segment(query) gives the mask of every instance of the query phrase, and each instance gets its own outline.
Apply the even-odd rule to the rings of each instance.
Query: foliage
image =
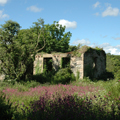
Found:
[[[40,20],[39,23],[35,23],[37,27],[33,29],[19,30],[19,24],[16,23],[9,20],[7,24],[3,26],[3,29],[0,29],[0,43],[1,41],[0,48],[1,52],[0,54],[0,58],[3,64],[0,66],[1,72],[6,73],[7,76],[8,74],[8,78],[14,79],[15,78],[20,79],[27,78],[27,76],[30,76],[30,66],[34,59],[35,54],[40,50],[33,52],[34,48],[38,49],[43,45],[42,40],[42,38],[39,38],[40,36],[39,32],[43,29],[39,26]],[[94,105],[90,103],[94,101],[89,100],[86,97],[86,101],[80,101],[79,98],[77,102],[74,101],[72,96],[68,96],[63,99],[59,98],[58,97],[58,102],[57,104],[57,100],[52,103],[50,103],[51,107],[51,108],[46,105],[47,107],[44,106],[44,102],[45,98],[46,97],[40,97],[40,100],[36,102],[32,102],[34,107],[33,109],[36,110],[36,114],[34,110],[33,113],[33,118],[31,117],[27,119],[37,119],[41,117],[46,117],[46,119],[51,118],[52,120],[55,114],[55,118],[59,118],[66,119],[68,118],[73,119],[83,118],[83,117],[82,113],[86,113],[84,115],[84,119],[88,118],[91,119],[99,118],[102,119],[116,119],[114,118],[120,115],[114,115],[118,112],[115,113],[114,108],[116,108],[112,105],[111,104],[112,111],[111,113],[107,111],[107,112],[104,111],[106,106],[108,107],[109,102],[113,103],[112,99],[109,101],[107,101],[101,105],[101,108],[97,106],[99,106],[100,102],[96,101],[94,102],[99,104],[95,107]],[[51,77],[52,73],[46,73],[46,70],[41,76],[43,77],[38,77],[39,81],[47,82],[47,81],[51,82],[53,80],[56,84],[60,83],[65,84],[70,81],[75,80],[75,78],[69,68],[61,68],[56,74],[54,70],[52,72],[56,75],[53,77]],[[110,72],[107,72],[100,76],[101,78],[99,79],[105,79],[109,77],[112,78],[114,73],[116,78],[120,80],[120,66],[119,62],[120,58],[119,56],[113,56],[109,54],[107,56],[107,70]],[[44,37],[45,34],[46,36],[47,46],[49,49],[44,48],[43,51],[47,51],[49,52],[53,49],[50,49],[51,43],[48,41],[54,39],[54,41],[57,45],[66,45],[68,39],[70,39],[64,37],[66,41],[66,43],[56,42],[55,41],[59,41],[61,33],[56,29],[54,25],[52,25],[54,31],[55,29],[57,33],[55,33],[50,29],[51,31],[43,33],[41,36]],[[1,97],[0,100],[1,119],[11,119],[13,115],[13,110],[11,107],[12,104],[9,105],[9,101],[7,105],[2,101],[3,97]],[[119,82],[117,82],[118,87],[115,86],[113,89],[109,88],[109,89],[112,93],[114,95],[118,97],[120,92]],[[66,49],[61,49],[61,51],[73,51],[77,49],[75,46],[67,46]],[[32,82],[33,83],[27,82],[26,82],[25,86],[29,88],[33,86],[33,88],[38,85],[38,83]],[[108,86],[108,83],[104,83],[103,87],[107,90]],[[116,107],[120,108],[119,99],[115,102],[117,103]],[[36,44],[37,36],[38,37],[40,41],[37,41],[38,42],[40,47],[39,48]],[[37,105],[38,105],[38,103],[40,108],[43,104],[44,107],[40,110]],[[18,87],[18,89],[23,91],[25,89]],[[11,85],[14,84],[15,87],[15,81],[13,80]],[[56,40],[56,36],[58,32],[57,40]],[[14,101],[16,101],[15,97],[13,97]],[[91,106],[96,109],[91,109]],[[64,47],[60,46],[59,49]],[[100,86],[99,82],[97,86]],[[10,27],[9,25],[13,26],[14,27]],[[34,54],[32,58],[32,53]],[[79,111],[77,112],[75,114],[75,111]],[[77,118],[72,118],[74,116]],[[61,27],[61,31],[63,30]],[[77,85],[79,84],[81,83],[77,83]],[[6,69],[2,68],[5,67]],[[54,49],[57,50],[57,48]],[[103,95],[103,90],[102,93]],[[50,114],[53,113],[52,115]],[[18,116],[17,114],[16,117]]]
[[[60,83],[65,84],[70,82],[71,81],[77,80],[76,79],[71,70],[72,69],[66,68],[61,68],[63,69],[59,69],[59,71],[55,74],[54,79],[54,81],[56,84]]]
[[[5,23],[7,24],[1,25],[2,27],[0,30],[0,42],[1,42],[0,46],[1,54],[0,52],[0,57],[2,64],[0,68],[0,73],[4,73],[6,76],[5,80],[6,79],[14,79],[19,81],[21,78],[21,80],[25,80],[32,79],[33,61],[34,63],[35,56],[39,51],[44,52],[51,53],[52,51],[63,52],[68,52],[70,49],[70,51],[76,48],[75,46],[71,47],[70,48],[68,44],[72,33],[68,32],[64,34],[63,33],[65,30],[66,29],[57,23],[59,22],[53,21],[55,22],[51,25],[47,24],[48,25],[44,25],[44,23],[43,19],[38,19],[38,22],[33,22],[34,26],[33,26],[29,29],[24,29],[20,30],[20,25],[16,22],[10,20]],[[46,47],[45,44],[45,38],[46,40]],[[43,37],[44,38],[44,44],[43,42]]]
[[[43,73],[39,73],[35,75],[33,75],[33,80],[41,83],[42,84],[47,83],[45,82],[50,83],[51,83],[52,79],[53,81],[53,76],[54,76],[56,72],[53,68],[51,71],[47,72],[46,65],[45,66],[44,70],[43,68]]]
[[[106,56],[107,57],[106,62],[106,69],[108,72],[112,72],[114,75],[115,79],[120,79],[120,71],[119,73],[120,69],[120,61],[119,63],[120,59],[120,56],[118,55],[112,55],[108,53]]]
[[[70,51],[72,51],[73,56],[75,56],[80,57],[81,55],[82,54],[78,51],[76,50],[79,50],[82,46],[80,43],[76,46],[69,46],[68,51],[72,52]]]
[[[0,97],[0,119],[3,120],[11,120],[11,119],[13,116],[14,111],[17,109],[17,105],[14,109],[11,107],[12,103],[10,103],[8,99],[7,103],[5,103],[5,99],[6,95],[5,94],[1,92]]]
[[[77,71],[76,81],[77,79],[78,81],[80,76],[78,75],[80,74],[78,70]]]
[[[35,68],[35,73],[37,74],[41,73],[41,68],[39,66],[39,61],[37,61],[37,64]]]
[[[116,79],[120,80],[120,68],[115,75]]]
[[[40,19],[39,21],[42,27],[39,33],[38,34],[38,39],[36,40],[34,40],[35,35],[32,31],[28,29],[24,30],[20,30],[20,26],[17,22],[11,21],[7,21],[6,24],[2,25],[1,24],[2,28],[0,30],[0,36],[1,34],[0,41],[1,42],[0,47],[1,52],[0,55],[0,59],[2,63],[2,64],[0,67],[0,73],[4,73],[6,75],[6,79],[10,79],[19,80],[21,79],[26,80],[31,78],[33,70],[33,62],[35,58],[36,53],[42,49],[44,48],[45,44],[45,38],[44,41],[44,46],[40,49],[38,49],[36,50],[41,33],[44,29],[44,23],[43,19]],[[42,36],[43,38],[45,37],[43,36]],[[37,45],[36,43],[37,41]]]
[[[18,34],[20,28],[19,24],[10,20],[11,21],[7,21],[6,24],[2,25],[1,24],[2,28],[0,28],[0,43],[1,41],[0,48],[1,52],[0,53],[0,59],[2,63],[2,65],[0,67],[0,72],[5,73],[6,75],[7,77],[7,75],[11,78],[15,77],[14,76],[12,73],[12,71],[15,72],[17,71],[14,71],[14,67],[16,67],[16,62],[15,60],[13,61],[10,59],[16,59],[17,54],[15,54],[15,51],[19,51],[18,50],[14,44],[15,44],[14,41],[15,35]],[[12,65],[14,62],[14,66]],[[4,65],[4,69],[3,67]]]
[[[79,43],[77,46],[70,45],[68,49],[68,52],[75,51],[81,48],[82,46],[83,45]]]
[[[103,95],[104,91],[100,90],[101,92],[100,94],[94,93],[94,92],[93,85],[89,88],[90,87],[89,82],[85,89],[85,85],[83,88],[83,83],[79,81],[80,82],[76,82],[76,85],[72,86],[68,85],[61,85],[51,86],[45,87],[45,85],[37,88],[38,87],[32,86],[35,87],[28,90],[30,91],[25,92],[21,91],[22,95],[22,99],[21,100],[21,96],[12,97],[13,96],[19,94],[13,89],[7,89],[7,93],[11,94],[11,90],[12,90],[12,93],[10,100],[13,101],[13,105],[19,98],[19,100],[22,104],[22,106],[19,106],[17,110],[19,111],[14,111],[14,114],[11,115],[10,120],[22,120],[20,119],[27,120],[36,120],[40,119],[43,120],[48,119],[46,120],[60,119],[64,119],[77,120],[81,118],[82,119],[91,119],[100,120],[98,119],[107,120],[113,119],[115,120],[119,120],[120,118],[119,116],[120,112],[119,113],[120,108],[119,99],[115,100],[117,101],[115,102],[114,98],[110,99],[111,95],[112,94],[107,94],[109,90],[111,91],[114,96],[114,92],[119,90],[119,82],[116,88],[115,84],[111,82],[112,86],[114,86],[112,92],[111,90],[111,86],[109,86],[107,82],[103,82],[103,86],[106,91],[108,87],[110,87],[108,91],[104,94]],[[28,88],[27,84],[29,84],[29,88],[35,82],[31,83],[27,82],[24,87]],[[89,94],[92,91],[93,95],[91,93],[89,97],[88,98],[87,94],[85,96],[81,95],[87,93],[88,89]],[[55,95],[51,101],[50,97],[50,94],[52,94],[55,93],[53,96]],[[9,119],[9,116],[10,112],[8,111],[9,114],[6,114],[6,119]],[[33,98],[33,90],[36,94],[39,90],[39,97],[37,93],[36,95],[35,93]],[[56,88],[59,88],[61,92],[59,93]],[[100,86],[102,82],[99,82],[97,86]],[[44,95],[43,94],[44,89],[46,91]],[[53,86],[54,88],[55,89],[51,90]]]
[[[43,36],[45,36],[46,41],[46,45],[44,49],[40,51],[42,52],[51,53],[53,51],[59,52],[63,52],[63,53],[68,51],[69,45],[68,46],[71,35],[71,33],[69,32],[63,34],[63,33],[65,30],[65,25],[63,28],[62,25],[59,25],[58,22],[54,21],[53,24],[50,25],[48,24],[45,25],[44,30],[45,31],[44,34],[40,35]],[[35,39],[37,39],[37,33],[39,30],[39,23],[35,22],[34,23],[35,25],[30,28],[36,35]],[[41,48],[42,44],[43,46],[43,41],[41,37],[40,40],[38,43],[38,48]]]

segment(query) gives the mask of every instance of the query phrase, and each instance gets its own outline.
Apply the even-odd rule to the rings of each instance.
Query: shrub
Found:
[[[39,83],[35,81],[29,82],[28,80],[26,84],[27,88],[34,88],[39,85]]]
[[[65,84],[70,82],[71,81],[75,81],[76,80],[75,76],[74,76],[72,71],[70,70],[72,69],[66,68],[61,68],[63,69],[59,69],[57,73],[54,75],[53,79],[54,83],[55,83],[59,84],[57,83]]]
[[[118,79],[119,81],[120,77],[120,70],[118,70],[116,74],[115,72],[115,79]]]
[[[9,103],[9,99],[6,105],[5,100],[6,95],[2,92],[0,94],[1,95],[0,98],[0,120],[11,120],[12,116],[13,118],[14,111],[18,110],[17,109],[17,105],[14,109],[10,106],[12,106],[12,103]]]

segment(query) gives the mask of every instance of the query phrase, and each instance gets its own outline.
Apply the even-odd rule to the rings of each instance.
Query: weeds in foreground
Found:
[[[0,83],[1,89],[1,96],[5,96],[0,98],[1,102],[2,101],[0,106],[3,113],[0,117],[1,120],[3,117],[7,117],[4,119],[17,120],[40,120],[38,119],[45,120],[54,120],[52,119],[60,120],[64,119],[69,120],[76,120],[80,119],[85,120],[85,119],[106,120],[119,120],[120,118],[120,92],[119,85],[120,87],[120,82],[116,80],[104,82],[105,81],[92,82],[88,79],[84,80],[80,80],[69,83],[71,84],[64,85],[60,84],[54,85],[49,85],[51,84],[46,85],[42,84],[42,85],[35,81],[31,82],[22,83],[22,84],[16,82],[13,86],[11,83],[6,82],[2,82]]]

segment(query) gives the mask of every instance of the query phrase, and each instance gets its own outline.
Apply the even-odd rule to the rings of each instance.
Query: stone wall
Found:
[[[70,67],[75,76],[77,76],[77,70],[79,73],[79,78],[82,79],[85,77],[90,76],[94,78],[96,78],[102,74],[102,73],[106,71],[106,55],[103,49],[99,50],[98,50],[91,48],[87,46],[83,46],[82,48],[76,51],[74,55],[73,53],[75,52],[62,53],[50,53],[52,54],[44,53],[38,53],[35,57],[35,59],[33,69],[33,75],[44,72],[43,71],[44,61],[45,58],[51,58],[52,60],[52,65],[56,72],[59,69],[57,68],[61,68],[61,59],[69,57],[70,59]],[[3,75],[2,75],[0,76],[0,80],[2,80],[6,77]]]
[[[79,73],[79,78],[83,79],[83,55],[82,53],[81,57],[71,57],[70,65],[71,69],[75,76],[77,76],[77,70]]]
[[[52,58],[53,64],[52,62],[54,70],[57,71],[59,67],[60,69],[61,67],[61,59],[66,57],[70,57],[70,65],[71,69],[75,75],[76,77],[77,69],[80,73],[79,74],[80,78],[83,78],[83,57],[71,57],[71,55],[66,53],[57,54],[56,52],[56,54],[52,55],[54,54],[45,54],[41,55],[43,54],[39,54],[35,56],[34,67],[33,73],[35,76],[36,72],[38,73],[42,73],[43,71],[43,62],[44,58]],[[34,69],[37,69],[37,67],[41,67],[40,68],[38,71],[40,72],[38,72]]]
[[[104,51],[100,51],[99,53],[94,50],[91,52],[86,52],[84,55],[84,76],[90,76],[94,78],[98,78],[102,73],[106,71],[106,55]]]
[[[51,57],[53,61],[53,68],[54,68],[56,72],[59,66],[61,69],[61,63],[60,65],[61,58],[66,57],[70,57],[70,67],[75,76],[77,76],[77,70],[79,73],[79,78],[84,79],[82,78],[90,76],[88,77],[92,78],[97,78],[103,73],[106,71],[106,55],[104,51],[103,50],[99,50],[91,49],[93,48],[87,49],[90,47],[82,47],[84,48],[80,50],[76,53],[80,53],[79,56],[73,55],[72,52],[66,53],[62,53],[46,54],[48,53],[40,54],[40,53],[36,55],[36,58],[34,62],[34,74],[36,74],[35,69],[35,68],[37,65],[36,63],[38,62],[39,65],[37,66],[41,66],[41,72],[38,73],[42,73],[43,71],[43,62],[44,58]]]
[[[3,81],[5,79],[5,75],[4,74],[0,74],[0,81]],[[0,59],[0,65],[2,63]]]

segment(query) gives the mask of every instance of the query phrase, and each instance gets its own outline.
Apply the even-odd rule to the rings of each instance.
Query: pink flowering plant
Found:
[[[120,107],[119,100],[120,102],[119,96],[118,98],[120,92],[114,92],[119,90],[120,83],[116,81],[103,82],[101,81],[95,83],[90,81],[89,79],[85,79],[83,80],[72,81],[68,84],[69,83],[63,84],[59,83],[55,84],[42,84],[39,82],[34,81],[22,82],[21,83],[17,82],[14,85],[9,82],[1,82],[0,85],[0,89],[2,94],[3,92],[4,100],[3,97],[0,99],[4,101],[4,104],[8,105],[10,107],[4,107],[2,101],[0,107],[3,108],[2,111],[6,111],[7,109],[7,112],[2,115],[1,119],[6,116],[8,119],[13,120],[64,120],[62,119],[71,120],[76,120],[80,119],[85,120],[85,119],[100,120],[108,120],[112,119],[116,120],[120,119]]]

